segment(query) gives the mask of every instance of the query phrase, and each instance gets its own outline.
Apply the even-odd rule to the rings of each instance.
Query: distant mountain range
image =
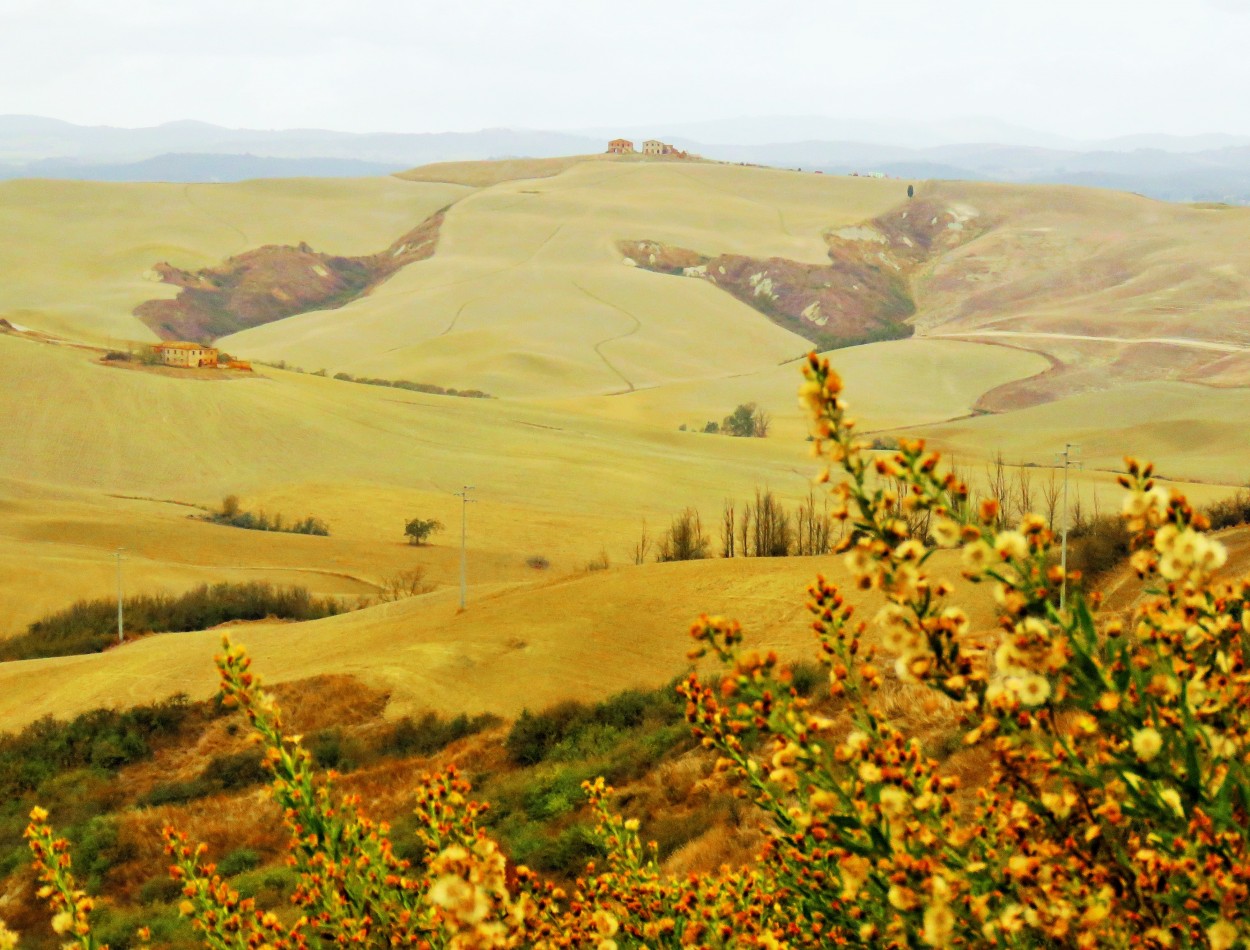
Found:
[[[237,130],[194,121],[175,122],[149,128],[87,127],[40,117],[0,115],[0,179],[34,177],[118,181],[230,181],[262,177],[327,177],[380,175],[431,162],[518,157],[542,157],[599,152],[612,136],[662,137],[687,150],[715,159],[838,173],[881,173],[897,177],[991,180],[1025,183],[1065,183],[1126,190],[1165,200],[1250,203],[1250,137],[1214,134],[1198,136],[1140,135],[1093,142],[1066,139],[993,120],[965,120],[943,124],[869,122],[818,117],[761,117],[632,128],[628,126],[567,132],[501,129],[462,133],[345,133],[322,130]]]

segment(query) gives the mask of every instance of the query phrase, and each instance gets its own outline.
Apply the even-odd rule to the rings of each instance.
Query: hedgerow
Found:
[[[345,612],[349,607],[330,597],[316,598],[304,587],[278,587],[266,582],[204,584],[178,595],[163,594],[130,596],[123,599],[125,630],[132,636],[145,633],[202,630],[230,621],[274,618],[297,621],[317,619]],[[0,642],[0,660],[26,659],[100,652],[117,642],[117,600],[108,598],[81,601],[31,623],[23,634]]]
[[[902,441],[896,454],[869,458],[853,435],[837,375],[813,353],[800,398],[812,413],[816,444],[843,475],[832,487],[836,517],[850,522],[841,552],[856,587],[878,591],[886,603],[871,619],[859,619],[841,590],[817,577],[807,604],[835,716],[798,694],[774,654],[746,648],[744,631],[731,619],[703,616],[693,625],[694,655],[718,658],[724,671],[707,682],[693,673],[679,686],[695,737],[718,756],[717,769],[766,816],[767,843],[751,865],[676,878],[660,872],[654,847],[639,840],[637,820],[615,816],[602,778],[582,784],[597,817],[588,841],[602,855],[568,888],[546,882],[527,867],[510,865],[484,827],[484,812],[454,769],[427,776],[416,788],[416,846],[398,858],[388,832],[316,773],[301,739],[286,734],[275,701],[261,689],[243,650],[227,642],[218,662],[226,702],[241,707],[254,729],[291,837],[294,920],[263,911],[231,888],[203,851],[171,827],[164,832],[184,912],[209,947],[410,946],[438,948],[629,947],[1234,947],[1246,940],[1250,878],[1250,582],[1219,579],[1227,552],[1185,497],[1155,485],[1150,466],[1128,460],[1124,514],[1133,537],[1131,563],[1154,586],[1128,617],[1102,616],[1076,585],[1062,608],[1052,532],[1038,515],[1004,527],[996,500],[968,505],[968,489],[919,442]],[[73,947],[94,948],[94,901],[74,881],[68,849],[36,808],[27,833],[55,928]],[[976,788],[968,789],[886,714],[887,681],[948,712],[977,768]],[[966,578],[992,587],[999,614],[997,631],[974,633],[935,547],[953,548]],[[927,540],[913,535],[899,508],[931,515]]]

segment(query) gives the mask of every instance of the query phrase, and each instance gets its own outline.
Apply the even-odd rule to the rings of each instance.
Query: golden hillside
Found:
[[[703,609],[744,615],[782,643],[806,639],[797,609],[804,580],[831,560],[632,566],[643,523],[654,538],[683,507],[697,506],[714,545],[722,502],[767,486],[789,505],[808,494],[813,467],[794,397],[805,340],[711,281],[626,266],[618,242],[630,240],[814,267],[860,243],[888,264],[908,246],[906,183],[689,162],[576,160],[433,167],[400,178],[341,182],[294,181],[195,186],[12,182],[1,185],[0,317],[45,334],[0,332],[0,511],[0,636],[76,599],[112,593],[115,549],[124,548],[127,591],[178,591],[202,581],[267,579],[349,598],[373,596],[396,573],[419,565],[439,590],[425,598],[306,625],[247,630],[274,676],[292,678],[350,660],[355,670],[411,701],[511,711],[524,702],[513,669],[525,669],[530,687],[552,697],[665,678],[681,666],[686,622]],[[1244,212],[1195,209],[1082,189],[922,184],[917,199],[949,216],[942,241],[910,255],[915,337],[836,351],[861,431],[872,437],[923,434],[950,448],[975,476],[992,453],[1047,466],[1066,441],[1081,442],[1087,465],[1078,493],[1112,506],[1111,474],[1124,451],[1159,459],[1164,476],[1210,482],[1192,489],[1200,501],[1224,494],[1250,471],[1249,392],[1238,375],[1246,323],[1237,293],[1250,269],[1242,241]],[[435,251],[341,309],[295,315],[222,339],[229,352],[335,372],[486,390],[498,399],[456,399],[260,367],[254,376],[210,379],[102,365],[99,350],[72,344],[150,338],[132,312],[139,302],[176,291],[144,277],[157,261],[193,271],[262,245],[308,243],[324,254],[372,255],[448,204]],[[62,704],[205,690],[215,634],[160,637],[106,655],[0,668],[15,718]],[[250,509],[326,519],[330,538],[245,531],[205,523],[197,517],[232,492]],[[774,418],[768,439],[736,439],[697,432],[744,402],[756,402]],[[460,506],[452,491],[476,485],[469,535],[471,609],[455,616]],[[412,516],[435,517],[448,526],[427,548],[407,547],[401,527]],[[584,642],[588,630],[609,630],[632,646],[628,664]],[[585,572],[604,553],[612,571]]]

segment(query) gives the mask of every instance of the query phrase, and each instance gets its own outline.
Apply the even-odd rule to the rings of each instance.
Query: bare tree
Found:
[[[674,517],[668,531],[661,537],[657,549],[657,560],[662,562],[704,559],[708,557],[709,540],[703,531],[699,514],[694,508],[687,508],[680,514]]]
[[[724,502],[721,529],[721,537],[722,557],[731,558],[735,556],[735,525],[736,521],[735,512],[735,504],[732,498],[726,498]]]
[[[999,502],[999,513],[997,527],[1001,529],[1006,524],[1012,501],[1010,494],[1010,484],[1005,461],[1000,450],[992,462],[986,465],[986,478],[989,496]]]
[[[753,525],[751,550],[743,552],[756,557],[783,557],[789,554],[791,541],[789,520],[781,504],[770,490],[762,490],[756,487],[754,504],[748,503],[747,509],[753,516]]]
[[[756,407],[752,415],[752,419],[754,430],[754,437],[759,438],[767,437],[771,424],[771,414],[762,408]]]
[[[426,581],[426,570],[424,566],[416,566],[409,569],[398,572],[382,582],[379,589],[379,601],[384,602],[392,602],[427,593],[433,590],[435,585]]]
[[[1057,476],[1056,470],[1051,468],[1046,481],[1042,483],[1041,491],[1048,527],[1053,531],[1056,527],[1056,517],[1061,490],[1061,486]]]
[[[646,523],[644,519],[639,540],[635,543],[633,554],[634,564],[639,565],[644,563],[650,551],[652,542],[648,535]]]
[[[832,536],[832,525],[828,510],[828,497],[824,498],[822,510],[818,512],[815,503],[815,492],[810,488],[807,498],[800,503],[794,514],[794,554],[801,556],[821,555],[829,552]]]
[[[1033,474],[1031,468],[1022,465],[1017,468],[1016,475],[1016,503],[1020,519],[1035,510],[1035,498],[1032,484]]]

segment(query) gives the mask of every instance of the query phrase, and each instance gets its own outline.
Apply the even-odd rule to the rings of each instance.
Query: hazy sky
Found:
[[[0,0],[0,112],[45,115],[86,124],[148,125],[183,117],[252,128],[318,127],[354,131],[467,131],[486,127],[573,128],[768,115],[927,119],[982,115],[1081,138],[1145,131],[1250,133],[1250,0],[585,0],[89,0]]]

